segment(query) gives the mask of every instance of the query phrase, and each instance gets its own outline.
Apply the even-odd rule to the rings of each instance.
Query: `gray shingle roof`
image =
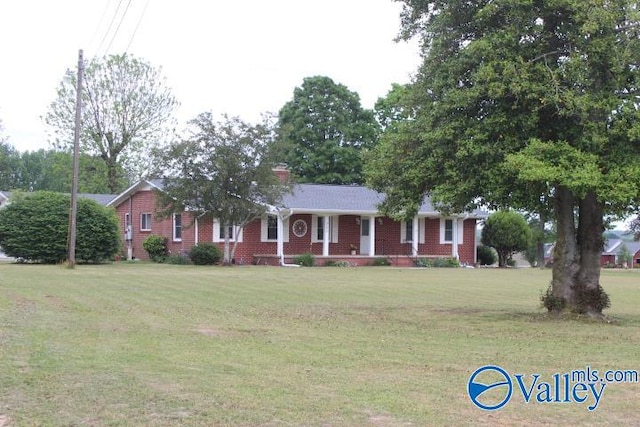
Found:
[[[340,213],[351,212],[355,214],[374,214],[378,212],[378,206],[384,199],[384,195],[366,187],[354,185],[299,184],[298,184],[293,186],[292,193],[284,195],[281,205],[300,213],[305,211],[314,212],[333,212]],[[426,196],[419,210],[419,215],[440,215]],[[477,210],[473,212],[471,216],[483,218],[487,216],[485,212]]]
[[[85,198],[93,200],[102,205],[105,206],[116,197],[117,197],[117,195],[107,194],[97,194],[79,193],[78,196],[82,198]]]
[[[294,184],[290,193],[285,194],[279,206],[293,210],[298,213],[348,213],[366,215],[373,215],[378,213],[377,205],[384,200],[384,195],[366,187],[357,185],[300,184]],[[432,205],[430,199],[426,197],[419,211],[419,215],[439,215]],[[161,190],[164,188],[164,179],[151,179],[144,181]],[[472,217],[485,218],[488,213],[477,210],[472,213]],[[129,191],[135,192],[140,183],[138,183],[117,197],[121,199]],[[111,201],[120,202],[116,197]]]

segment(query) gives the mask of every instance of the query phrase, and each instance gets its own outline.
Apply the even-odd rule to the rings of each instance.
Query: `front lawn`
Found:
[[[120,425],[171,426],[266,425],[270,426],[543,425],[637,425],[640,384],[608,384],[596,411],[588,411],[586,403],[527,404],[515,397],[500,411],[484,412],[473,406],[466,392],[468,377],[481,365],[496,364],[513,373],[551,375],[578,369],[639,369],[640,315],[640,271],[604,270],[602,284],[612,299],[609,324],[582,319],[551,319],[539,307],[539,296],[551,280],[549,270],[344,268],[206,267],[135,264],[80,266],[72,271],[59,266],[0,264],[0,271],[0,426],[87,426]]]

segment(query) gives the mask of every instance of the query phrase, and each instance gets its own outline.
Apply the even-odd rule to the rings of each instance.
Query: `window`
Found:
[[[315,243],[324,242],[324,233],[325,223],[329,228],[329,242],[334,243],[338,243],[338,225],[339,221],[337,216],[327,216],[329,217],[322,216],[318,216],[312,215],[312,242]]]
[[[230,241],[234,241],[243,242],[243,230],[239,226],[235,225],[224,227],[218,219],[214,219],[213,228],[213,242],[224,242],[227,235]]]
[[[130,215],[129,213],[125,213],[124,216],[124,230],[125,240],[132,240],[132,231]]]
[[[413,219],[408,221],[402,221],[400,225],[400,243],[414,243],[414,235],[415,223],[417,226],[418,244],[425,244],[425,218],[419,218],[417,222]]]
[[[412,242],[413,240],[413,221],[406,221],[404,225],[404,241],[407,242]]]
[[[446,219],[440,218],[440,244],[452,243],[454,235],[454,219]],[[464,221],[460,219],[457,221],[456,238],[459,245],[463,243]]]
[[[176,241],[181,241],[182,239],[182,227],[181,214],[174,214],[173,217],[173,240]]]
[[[325,217],[317,217],[317,228],[316,239],[319,241],[323,241],[324,237],[324,221]]]
[[[151,229],[151,213],[142,213],[140,217],[140,229],[143,231],[150,231]]]
[[[278,236],[278,225],[277,217],[272,215],[269,215],[267,219],[267,240],[277,240]]]
[[[444,231],[444,241],[448,242],[452,242],[453,240],[453,220],[447,219],[445,220]]]
[[[229,240],[233,240],[234,238],[234,228],[233,226],[229,226],[225,227],[220,224],[219,225],[220,240],[225,240],[228,235]]]
[[[266,215],[262,217],[261,224],[261,242],[272,242],[277,241],[278,237],[278,220],[277,216],[273,215]],[[283,220],[283,231],[282,242],[289,242],[289,218]]]

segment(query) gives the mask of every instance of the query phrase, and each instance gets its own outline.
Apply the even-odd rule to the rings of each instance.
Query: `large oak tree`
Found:
[[[120,171],[124,169],[131,179],[136,179],[148,172],[151,149],[166,137],[168,126],[171,122],[173,113],[178,104],[160,71],[147,62],[128,54],[93,59],[87,66],[84,73],[81,142],[81,149],[88,154],[100,156],[107,166],[109,188],[112,193],[122,191]],[[75,123],[76,73],[68,72],[58,88],[57,99],[50,105],[45,121],[55,130],[55,146],[65,149],[72,148]]]
[[[555,310],[564,308],[598,317],[610,302],[600,283],[600,257],[602,249],[604,224],[608,216],[624,216],[640,202],[640,135],[638,99],[640,44],[640,25],[637,3],[629,0],[451,0],[443,1],[403,0],[402,26],[404,38],[420,37],[423,48],[423,63],[412,87],[412,99],[418,115],[385,135],[373,159],[368,164],[368,182],[388,195],[382,208],[397,215],[411,214],[428,191],[442,209],[464,210],[479,206],[511,207],[537,211],[542,207],[549,207],[557,224],[552,283],[546,307]]]

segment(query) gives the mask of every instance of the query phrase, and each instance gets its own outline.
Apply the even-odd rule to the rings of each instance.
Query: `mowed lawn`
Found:
[[[4,263],[0,265],[0,426],[279,426],[566,425],[640,425],[640,384],[608,384],[596,411],[588,411],[586,403],[527,404],[517,395],[501,410],[486,413],[473,406],[466,392],[468,377],[480,366],[495,363],[511,373],[541,374],[548,382],[553,374],[579,369],[640,369],[640,272],[604,270],[602,283],[612,299],[611,324],[582,319],[553,319],[539,308],[539,297],[550,281],[550,270],[344,268],[205,267],[134,264],[79,266],[73,271],[60,266],[18,265]]]

